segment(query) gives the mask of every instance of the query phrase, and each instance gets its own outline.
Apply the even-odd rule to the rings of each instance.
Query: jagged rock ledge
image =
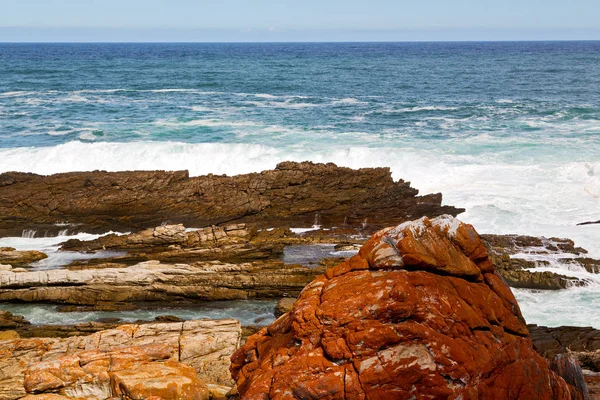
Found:
[[[505,235],[483,234],[481,238],[488,248],[490,258],[496,267],[496,271],[502,276],[511,287],[547,290],[554,290],[563,289],[573,286],[583,286],[589,283],[584,280],[550,271],[536,271],[535,268],[548,266],[551,259],[566,266],[576,266],[592,274],[600,274],[600,260],[588,257],[585,249],[576,246],[572,240],[568,239],[538,237],[523,235]]]
[[[375,228],[420,217],[447,214],[457,215],[465,209],[441,205],[441,193],[418,196],[418,191],[402,180],[394,183],[389,168],[367,168],[355,170],[326,164],[283,162],[273,170],[237,176],[224,176],[210,175],[190,178],[187,171],[77,172],[45,176],[14,172],[0,174],[0,236],[20,236],[24,230],[34,230],[43,233],[56,233],[63,230],[103,233],[110,230],[123,232],[153,227],[167,221],[192,226],[207,226],[229,222],[252,222],[267,228],[283,226],[312,226],[316,222],[325,226],[357,226],[369,225]]]

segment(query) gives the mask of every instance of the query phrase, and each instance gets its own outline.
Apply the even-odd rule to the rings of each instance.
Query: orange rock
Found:
[[[516,301],[510,290],[495,273],[484,246],[473,227],[448,216],[431,219],[425,218],[380,231],[369,240],[355,257],[329,270],[306,287],[289,313],[282,316],[269,327],[252,336],[232,357],[231,371],[242,399],[407,399],[414,398],[451,399],[572,399],[569,387],[533,349],[526,325]]]
[[[69,398],[79,398],[74,394],[82,394],[91,398],[106,398],[117,397],[133,399],[145,399],[153,396],[165,400],[173,399],[204,400],[209,398],[207,387],[198,377],[194,368],[170,359],[171,353],[168,346],[155,344],[146,346],[140,346],[117,349],[109,352],[93,351],[85,351],[36,364],[27,370],[25,374],[24,386],[27,393],[57,392]]]
[[[165,400],[206,400],[210,397],[207,387],[198,378],[194,369],[181,363],[169,360],[163,363],[151,363],[139,365],[134,365],[132,369],[121,370],[111,373],[111,386],[113,396],[118,396],[122,398],[141,399],[155,398]]]

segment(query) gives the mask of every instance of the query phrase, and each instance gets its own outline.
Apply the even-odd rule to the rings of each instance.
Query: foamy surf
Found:
[[[234,175],[272,169],[281,161],[296,161],[333,162],[339,165],[353,168],[368,167],[390,167],[394,178],[407,180],[423,193],[443,192],[445,203],[467,208],[460,218],[475,225],[480,232],[493,233],[512,233],[549,236],[569,237],[596,255],[600,255],[600,245],[597,240],[600,230],[599,225],[575,226],[579,222],[597,219],[600,200],[596,195],[600,189],[600,162],[577,162],[537,159],[532,162],[509,162],[502,156],[498,157],[449,154],[442,149],[346,147],[340,146],[319,149],[301,146],[276,147],[254,144],[230,143],[202,143],[148,142],[114,143],[107,142],[87,143],[75,141],[51,147],[0,149],[0,172],[13,171],[31,172],[45,175],[62,172],[102,170],[111,171],[138,170],[188,170],[193,177],[210,173]]]

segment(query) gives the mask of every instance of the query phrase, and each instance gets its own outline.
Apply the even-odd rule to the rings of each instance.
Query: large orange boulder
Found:
[[[566,384],[564,380],[549,369],[548,362],[535,352],[518,305],[509,288],[495,272],[485,247],[473,227],[448,216],[433,219],[424,218],[380,231],[367,242],[356,256],[329,270],[306,287],[291,311],[247,340],[246,344],[233,355],[231,370],[242,399],[529,399],[577,399],[580,394]]]

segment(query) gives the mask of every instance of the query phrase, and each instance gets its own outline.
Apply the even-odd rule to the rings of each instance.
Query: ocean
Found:
[[[328,162],[353,167],[390,166],[394,178],[407,180],[422,193],[443,192],[445,204],[467,208],[458,218],[473,224],[480,233],[512,233],[570,238],[600,258],[600,225],[575,226],[581,222],[600,219],[600,42],[560,42],[197,44],[0,44],[0,171],[24,171],[42,174],[85,170],[188,169],[191,175],[243,173],[271,169],[282,160]],[[514,290],[528,322],[546,325],[592,325],[600,329],[600,277],[552,261],[551,270],[588,279],[589,286],[553,292]],[[19,239],[0,239],[14,244]]]

